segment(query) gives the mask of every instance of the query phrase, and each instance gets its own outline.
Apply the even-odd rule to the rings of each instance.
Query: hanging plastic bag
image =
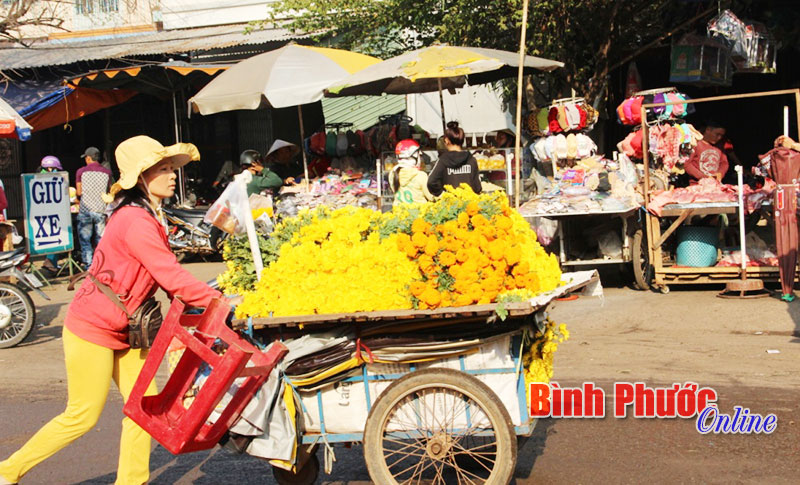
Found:
[[[747,41],[746,37],[747,31],[747,25],[742,21],[730,10],[725,10],[717,16],[711,19],[707,26],[708,36],[721,41],[730,48],[732,57],[736,60],[745,61],[748,57]]]
[[[247,180],[242,180],[242,182],[229,184],[217,200],[211,205],[204,218],[204,222],[211,224],[220,229],[230,234],[240,234],[245,231],[244,220],[244,212],[249,210],[248,199],[246,189]]]
[[[256,230],[260,233],[265,234],[270,234],[274,229],[274,225],[272,217],[274,213],[273,201],[272,197],[268,195],[266,196],[258,194],[251,194],[249,198],[249,204],[251,209]]]
[[[636,167],[634,163],[630,159],[627,155],[621,153],[618,157],[619,171],[623,178],[625,182],[634,185],[638,185],[639,179]]]
[[[558,231],[558,221],[543,217],[535,217],[531,223],[532,228],[536,234],[538,240],[542,246],[548,246],[552,243],[553,239]]]

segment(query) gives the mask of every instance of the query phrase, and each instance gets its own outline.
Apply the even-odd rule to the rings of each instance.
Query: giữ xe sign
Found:
[[[699,433],[732,434],[770,434],[776,429],[778,419],[775,414],[760,415],[740,406],[734,406],[732,414],[722,413],[717,403],[718,397],[716,390],[690,382],[657,388],[651,387],[642,382],[615,382],[614,386],[613,403],[613,418],[625,418],[631,414],[634,418],[675,418],[696,419],[696,428]],[[586,382],[580,387],[562,387],[555,383],[530,383],[530,416],[536,418],[544,417],[561,418],[606,418],[606,397],[605,390],[591,382]]]
[[[50,173],[21,174],[23,199],[25,215],[25,229],[28,252],[32,255],[66,252],[72,250],[74,245],[70,207],[68,174],[64,172],[48,172]]]

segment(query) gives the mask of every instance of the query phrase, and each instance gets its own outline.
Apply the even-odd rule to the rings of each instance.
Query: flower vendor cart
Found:
[[[729,95],[670,102],[641,104],[641,121],[644,167],[644,195],[646,212],[645,219],[645,233],[648,249],[646,253],[647,260],[643,262],[646,280],[663,293],[667,293],[671,284],[729,283],[740,278],[741,271],[738,266],[699,266],[679,265],[675,252],[668,250],[666,245],[681,229],[685,229],[685,223],[693,216],[703,216],[734,215],[738,213],[737,202],[706,202],[700,201],[669,204],[655,210],[653,199],[655,195],[650,188],[651,171],[650,156],[648,146],[649,136],[646,111],[651,108],[686,103],[697,103],[779,96],[793,96],[796,112],[800,123],[800,89],[785,90]],[[746,271],[747,278],[776,281],[779,275],[778,266],[747,266]]]
[[[376,484],[432,479],[441,483],[470,482],[507,483],[516,458],[516,435],[530,434],[533,423],[526,412],[528,383],[550,381],[554,351],[569,336],[565,326],[548,321],[544,312],[550,301],[566,292],[598,282],[595,272],[562,274],[557,259],[540,246],[528,222],[514,209],[503,192],[476,194],[468,187],[450,188],[436,201],[424,204],[396,204],[389,213],[351,207],[332,210],[323,206],[282,221],[258,246],[265,263],[263,271],[254,271],[246,238],[229,238],[224,254],[228,270],[217,279],[225,293],[243,295],[232,325],[258,346],[278,341],[288,349],[285,357],[229,432],[229,440],[237,450],[269,460],[281,483],[310,483],[316,475],[315,448],[324,446],[326,470],[331,470],[334,443],[365,443],[367,467]]]
[[[537,422],[528,415],[528,383],[547,379],[546,365],[553,366],[551,348],[545,344],[546,337],[560,331],[547,317],[546,308],[556,297],[581,289],[598,291],[599,283],[596,271],[563,274],[564,286],[523,302],[439,308],[431,310],[382,311],[288,317],[234,319],[233,328],[264,342],[281,339],[291,349],[282,366],[284,389],[277,394],[292,397],[296,431],[294,460],[289,463],[272,462],[278,483],[314,483],[321,465],[315,453],[322,446],[328,472],[335,458],[333,446],[363,443],[367,469],[374,483],[401,483],[431,480],[435,483],[507,483],[513,478],[519,437],[530,436]],[[345,334],[341,341],[325,350],[292,361],[293,343]],[[259,452],[251,443],[246,452]],[[544,352],[544,359],[535,358]]]

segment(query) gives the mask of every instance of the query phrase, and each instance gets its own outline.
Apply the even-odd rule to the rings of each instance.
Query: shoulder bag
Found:
[[[128,319],[128,341],[130,348],[137,349],[149,349],[151,346],[161,326],[163,318],[161,311],[161,304],[155,297],[151,297],[144,301],[133,313],[129,313],[119,297],[110,287],[100,282],[92,275],[87,273],[89,277],[98,289],[104,294],[117,306],[124,312]]]

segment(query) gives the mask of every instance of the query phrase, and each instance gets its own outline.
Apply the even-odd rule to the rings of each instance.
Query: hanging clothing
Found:
[[[783,295],[791,295],[793,291],[798,246],[797,205],[796,191],[797,183],[800,178],[800,153],[784,147],[780,147],[772,150],[762,157],[762,163],[768,164],[768,172],[771,178],[779,185],[773,194],[773,203],[776,237],[776,243],[778,254],[780,277]]]

